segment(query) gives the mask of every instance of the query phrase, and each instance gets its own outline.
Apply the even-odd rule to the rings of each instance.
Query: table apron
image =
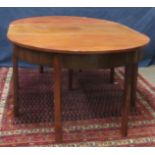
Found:
[[[89,68],[93,69],[98,68],[106,68],[113,67],[122,66],[133,63],[137,63],[142,57],[142,51],[140,50],[133,51],[127,52],[121,52],[105,54],[81,54],[59,54],[46,52],[42,52],[28,49],[17,46],[15,51],[17,56],[19,60],[26,61],[33,64],[46,65],[52,65],[53,57],[53,56],[57,55],[60,57],[61,61],[61,66],[64,68],[68,68],[75,69],[84,68],[89,69]]]

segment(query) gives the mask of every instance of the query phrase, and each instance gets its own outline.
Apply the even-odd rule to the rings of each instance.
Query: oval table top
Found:
[[[96,54],[121,52],[126,52],[135,50],[141,48],[149,43],[149,37],[130,28],[121,24],[105,20],[84,17],[66,16],[43,16],[41,17],[36,17],[20,19],[12,22],[9,26],[7,37],[13,43],[19,45],[23,47],[32,49],[37,51],[38,50],[44,52],[60,53],[73,54]]]

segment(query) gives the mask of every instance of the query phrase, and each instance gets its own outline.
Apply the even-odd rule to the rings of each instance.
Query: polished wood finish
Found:
[[[124,90],[124,100],[122,106],[122,128],[121,132],[122,130],[122,135],[125,136],[127,136],[128,120],[128,117],[130,101],[131,91],[132,91],[131,88],[131,83],[132,69],[132,65],[129,64],[125,66],[125,75]]]
[[[136,108],[136,95],[137,83],[138,69],[138,63],[134,63],[133,65],[132,63],[132,73],[131,77],[132,75],[131,82],[131,91],[132,89],[131,94],[131,108]]]
[[[13,46],[13,57],[12,58],[13,62],[12,60],[13,64],[13,86],[14,92],[12,93],[14,93],[13,97],[14,107],[14,115],[17,116],[19,115],[19,110],[18,95],[18,91],[19,87],[18,80],[18,56],[17,52],[18,52],[17,46]]]
[[[13,55],[14,89],[14,94],[15,114],[17,110],[18,80],[17,61],[19,59],[42,66],[47,65],[54,67],[54,105],[55,127],[55,137],[57,142],[61,142],[62,140],[61,101],[61,68],[68,68],[70,77],[68,83],[69,89],[72,89],[72,78],[73,74],[72,70],[77,69],[100,69],[107,68],[111,69],[110,81],[114,82],[114,67],[125,66],[125,71],[124,100],[122,106],[122,124],[121,131],[123,136],[127,136],[129,105],[135,108],[136,88],[138,63],[142,56],[142,52],[141,49],[148,44],[149,38],[146,36],[127,27],[120,24],[104,20],[81,17],[52,16],[50,17],[39,17],[16,20],[10,24],[7,36],[16,48]]]
[[[127,64],[131,62],[135,63],[139,61],[140,60],[142,56],[142,52],[140,51],[131,51],[133,52],[128,52],[122,53],[124,52],[112,54],[110,53],[101,55],[100,53],[99,55],[97,54],[92,55],[86,54],[83,55],[79,54],[60,54],[62,67],[64,68],[77,69],[85,68],[86,69],[96,69],[109,68],[121,66],[124,66],[124,64]],[[50,65],[51,67],[51,61],[53,58],[54,53],[42,52],[37,51],[37,52],[34,50],[28,49],[18,46],[18,57],[22,60],[26,61],[30,63],[42,65]]]
[[[61,114],[61,110],[62,112],[61,107],[61,61],[59,56],[55,55],[53,58],[53,63],[52,61],[54,69],[54,75],[53,73],[54,77],[54,110],[55,126],[55,134],[56,142],[61,142],[62,138],[62,129]]]
[[[48,16],[44,17],[37,17],[21,19],[15,21],[10,24],[7,36],[10,41],[16,44],[26,48],[34,49],[40,51],[44,51],[52,53],[81,54],[93,54],[114,53],[121,52],[119,51],[125,52],[137,49],[146,45],[149,41],[148,37],[121,24],[110,21],[98,19],[82,17],[64,16]]]
[[[115,74],[114,68],[111,68],[110,71],[110,83],[114,83],[114,72]]]

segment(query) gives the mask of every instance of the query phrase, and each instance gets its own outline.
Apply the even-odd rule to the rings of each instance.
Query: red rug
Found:
[[[150,85],[143,77],[139,76],[138,78],[137,101],[137,109],[130,112],[128,137],[125,138],[121,136],[120,131],[121,113],[120,108],[122,100],[123,90],[123,69],[116,69],[115,80],[115,84],[109,84],[109,70],[99,70],[95,71],[85,70],[82,72],[75,71],[73,86],[74,88],[72,91],[68,90],[68,75],[66,71],[63,71],[62,75],[63,79],[63,92],[62,105],[63,109],[62,113],[63,123],[63,143],[59,144],[55,144],[54,134],[53,101],[53,87],[52,71],[46,68],[45,73],[40,74],[37,69],[20,69],[19,76],[20,81],[19,92],[20,116],[13,118],[13,101],[12,94],[13,96],[12,83],[12,68],[1,68],[0,71],[0,146],[155,146],[155,113],[154,109],[155,105],[155,88]]]

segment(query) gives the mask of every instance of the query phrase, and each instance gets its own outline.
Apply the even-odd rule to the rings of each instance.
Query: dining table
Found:
[[[53,67],[53,74],[54,84],[52,92],[54,93],[54,103],[54,117],[55,139],[58,143],[63,141],[62,109],[62,69],[66,68],[70,70],[81,69],[109,69],[121,66],[125,68],[123,96],[121,110],[122,111],[121,118],[121,125],[120,134],[123,136],[127,136],[128,132],[128,118],[130,109],[136,107],[136,92],[138,69],[138,62],[142,59],[143,49],[150,41],[149,37],[125,25],[112,21],[87,17],[69,16],[42,16],[38,17],[31,17],[18,19],[10,23],[9,26],[7,36],[13,47],[13,68],[14,110],[15,115],[18,115],[19,111],[18,94],[19,90],[18,67],[19,61],[26,61],[29,63],[41,65],[41,71],[44,64]]]

